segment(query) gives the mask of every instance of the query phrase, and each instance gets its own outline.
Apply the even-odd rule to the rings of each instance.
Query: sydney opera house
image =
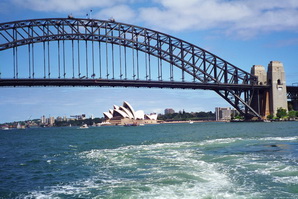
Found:
[[[157,123],[157,114],[153,113],[154,114],[145,114],[143,110],[134,111],[133,107],[127,102],[125,101],[122,106],[120,106],[114,105],[113,108],[108,111],[103,113],[104,116],[106,121],[114,125],[118,125],[135,124],[152,124]]]

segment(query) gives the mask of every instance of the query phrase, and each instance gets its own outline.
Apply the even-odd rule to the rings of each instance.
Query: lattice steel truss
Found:
[[[298,87],[296,86],[287,86],[287,98],[293,100],[298,100]]]
[[[80,74],[69,79],[63,79],[64,85],[59,81],[60,77],[56,78],[51,77],[49,70],[44,72],[44,76],[37,77],[33,66],[29,66],[31,71],[28,79],[20,79],[18,76],[18,66],[17,61],[18,51],[18,47],[27,45],[33,56],[32,49],[34,43],[45,43],[53,41],[87,41],[94,41],[111,44],[112,48],[116,45],[136,50],[144,53],[149,56],[153,56],[170,64],[169,70],[171,75],[170,82],[172,81],[176,88],[184,88],[180,83],[190,84],[184,77],[187,73],[192,76],[192,89],[196,84],[200,88],[213,90],[226,100],[242,114],[246,117],[261,117],[251,106],[251,101],[256,89],[262,89],[263,87],[257,85],[257,77],[237,67],[217,56],[197,46],[172,36],[149,29],[127,24],[116,22],[113,20],[108,21],[91,19],[80,19],[69,17],[70,18],[39,19],[0,23],[0,52],[9,49],[13,49],[14,57],[14,74],[10,80],[0,79],[0,85],[5,86],[9,85],[13,86],[26,85],[24,86],[47,85],[54,85],[58,86],[65,85],[85,85],[76,81],[81,78]],[[124,72],[116,78],[113,73],[112,78],[108,76],[104,78],[97,79],[93,82],[93,86],[102,86],[99,80],[109,80],[113,85],[116,81],[118,86],[123,86],[126,81],[135,80],[128,86],[143,86],[153,87],[157,83],[158,87],[169,87],[169,82],[164,82],[162,75],[161,65],[158,64],[155,68],[147,68],[142,76],[146,78],[141,80],[138,68],[129,68],[129,70],[136,71],[131,79],[126,76]],[[180,68],[182,80],[175,84],[173,68],[175,67]],[[158,70],[159,78],[157,82],[151,79],[151,70]],[[94,72],[87,75],[86,82],[94,78]]]

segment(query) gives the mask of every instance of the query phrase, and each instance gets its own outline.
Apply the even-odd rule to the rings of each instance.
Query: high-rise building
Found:
[[[68,120],[66,116],[63,116],[63,121],[67,121]]]
[[[60,122],[63,121],[63,118],[59,116],[56,118],[56,121]]]
[[[41,122],[42,124],[46,124],[46,117],[43,115],[41,118]]]
[[[54,117],[50,117],[49,119],[49,123],[52,127],[53,126],[55,122],[55,118]]]
[[[45,120],[47,120],[46,123],[48,125],[53,126],[55,122],[55,118],[54,117],[50,117]]]

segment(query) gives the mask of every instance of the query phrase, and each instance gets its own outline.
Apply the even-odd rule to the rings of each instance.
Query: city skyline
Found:
[[[207,2],[199,0],[171,1],[163,0],[159,2],[153,1],[130,1],[126,0],[102,1],[95,1],[91,0],[85,1],[77,0],[75,4],[71,1],[58,2],[54,1],[41,1],[29,0],[25,1],[15,0],[11,1],[5,0],[0,3],[0,23],[11,21],[35,18],[66,17],[71,14],[75,17],[85,18],[87,13],[92,18],[107,20],[112,17],[117,21],[146,27],[172,35],[201,47],[219,56],[240,68],[249,72],[252,65],[263,65],[267,68],[268,63],[273,60],[280,61],[284,64],[287,84],[290,85],[298,82],[298,68],[295,60],[298,48],[297,18],[298,14],[298,3],[290,0],[281,1],[253,0],[248,2],[242,1],[224,1],[212,0]],[[197,90],[185,90],[134,88],[84,88],[80,87],[74,88],[36,87],[38,88],[0,88],[0,123],[28,119],[30,116],[34,118],[44,114],[54,116],[79,114],[83,113],[97,117],[101,117],[103,112],[108,108],[123,101],[128,101],[137,109],[141,109],[148,113],[153,112],[162,113],[164,109],[170,107],[176,110],[197,111],[214,111],[215,107],[229,107],[231,106],[215,93],[211,91]],[[6,58],[0,55],[0,63]],[[5,70],[5,66],[0,65],[0,70]],[[10,14],[12,9],[14,14]]]

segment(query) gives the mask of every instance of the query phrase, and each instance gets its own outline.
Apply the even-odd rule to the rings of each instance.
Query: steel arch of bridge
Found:
[[[7,79],[0,79],[0,86],[122,86],[151,87],[183,88],[202,89],[214,90],[234,107],[243,115],[247,117],[260,116],[251,106],[253,96],[256,90],[264,88],[257,85],[257,77],[235,66],[221,58],[197,46],[172,36],[160,32],[145,28],[117,22],[113,20],[108,21],[91,19],[81,19],[70,17],[68,18],[38,19],[18,21],[5,23],[0,23],[0,52],[9,49],[13,49],[14,59],[14,77]],[[30,52],[30,45],[37,43],[44,43],[52,41],[66,41],[64,40],[79,41],[89,41],[109,44],[121,46],[143,52],[147,55],[157,57],[158,59],[169,63],[171,67],[171,73],[173,65],[181,70],[182,77],[180,81],[174,81],[171,75],[171,81],[164,81],[161,79],[158,81],[152,81],[146,69],[146,79],[142,80],[134,76],[130,79],[126,77],[122,79],[122,74],[118,77],[108,78],[110,77],[96,79],[92,76],[82,79],[80,76],[67,79],[63,78],[53,78],[49,76],[39,77],[34,76],[34,72],[27,78],[18,78],[17,51],[18,47],[28,45]],[[184,78],[185,74],[191,75],[193,79],[187,82]],[[160,70],[159,64],[156,69]]]

